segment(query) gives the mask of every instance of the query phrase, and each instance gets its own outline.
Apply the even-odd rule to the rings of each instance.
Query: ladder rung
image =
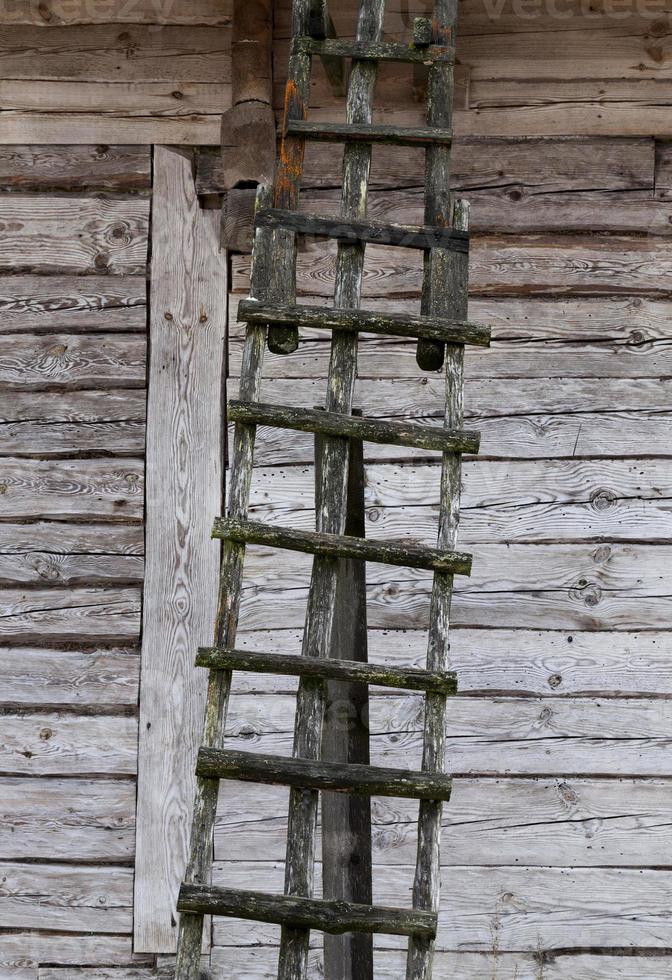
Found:
[[[295,52],[325,57],[346,58],[365,60],[402,62],[430,65],[436,62],[453,64],[455,60],[455,50],[452,46],[432,45],[417,47],[403,43],[350,41],[337,39],[317,39],[307,36],[300,36],[295,39],[293,46]]]
[[[428,426],[402,422],[392,422],[322,411],[268,404],[231,400],[228,405],[228,417],[230,421],[265,425],[273,427],[352,438],[374,443],[404,446],[442,452],[478,453],[480,438],[479,432],[460,430],[451,430],[435,426]]]
[[[331,934],[342,934],[348,932],[366,932],[392,935],[436,937],[437,917],[434,913],[418,910],[371,906],[338,901],[331,901],[194,884],[182,884],[177,905],[178,911],[226,916],[276,924],[297,928],[314,929]]]
[[[361,241],[382,245],[391,245],[419,249],[443,248],[462,253],[468,252],[469,242],[468,233],[435,226],[412,226],[376,224],[368,221],[347,221],[342,218],[330,218],[281,209],[269,208],[257,211],[255,223],[257,227],[266,227],[289,230],[296,233],[326,237],[348,243]]]
[[[289,136],[324,142],[352,142],[385,143],[406,146],[426,147],[430,145],[452,145],[453,137],[451,130],[429,127],[405,127],[381,124],[355,124],[287,119],[284,125],[284,133]]]
[[[457,691],[456,674],[448,672],[436,672],[414,668],[397,668],[363,662],[261,652],[215,648],[200,648],[195,665],[213,670],[234,670],[292,676],[299,676],[376,685],[409,690],[441,693],[445,695],[454,695]]]
[[[297,758],[259,754],[203,746],[199,749],[196,770],[197,775],[207,778],[227,779],[288,786],[325,791],[352,793],[356,795],[438,800],[447,801],[450,797],[452,781],[446,774],[386,768],[351,763],[321,762]]]
[[[219,518],[215,520],[212,536],[245,544],[256,544],[302,552],[329,558],[347,558],[431,570],[445,573],[470,575],[472,557],[468,554],[428,547],[407,545],[398,541],[377,541],[345,535],[300,531],[263,523],[229,518]]]
[[[238,308],[238,321],[259,324],[274,323],[281,325],[295,325],[300,328],[319,328],[371,333],[406,338],[423,338],[449,343],[473,344],[479,346],[488,346],[490,342],[490,328],[465,321],[455,321],[424,315],[378,313],[374,311],[368,311],[297,305],[285,306],[260,302],[250,299],[240,301]]]

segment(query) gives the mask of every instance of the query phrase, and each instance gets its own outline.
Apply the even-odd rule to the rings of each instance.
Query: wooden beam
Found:
[[[220,510],[222,493],[221,408],[217,400],[203,395],[221,390],[227,294],[227,263],[219,248],[219,214],[200,210],[193,181],[191,153],[157,146],[155,160],[150,339],[151,355],[148,413],[147,555],[144,608],[140,708],[139,793],[135,895],[135,949],[140,952],[175,952],[177,931],[176,898],[186,862],[185,833],[194,790],[193,761],[202,719],[205,677],[193,670],[194,650],[210,639],[215,612],[219,548],[208,539],[212,516]]]

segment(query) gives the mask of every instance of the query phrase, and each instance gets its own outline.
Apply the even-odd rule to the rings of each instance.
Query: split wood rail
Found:
[[[214,648],[200,650],[196,664],[209,669],[205,728],[196,768],[197,784],[188,868],[179,896],[180,925],[177,980],[198,980],[204,916],[210,914],[252,919],[281,925],[278,980],[306,980],[310,931],[387,933],[408,936],[407,980],[430,979],[439,903],[439,851],[442,805],[450,796],[451,779],[445,773],[445,724],[448,698],[456,692],[455,676],[448,671],[448,636],[453,575],[470,573],[471,558],[456,549],[462,453],[477,453],[479,434],[462,430],[464,344],[488,345],[490,331],[467,321],[468,209],[464,202],[452,202],[449,187],[456,0],[437,0],[433,20],[417,19],[411,45],[382,41],[384,0],[361,0],[355,42],[315,36],[326,16],[316,16],[317,0],[296,0],[280,156],[273,190],[259,188],[249,300],[240,303],[239,318],[247,327],[238,400],[229,404],[229,418],[235,423],[227,517],[216,520],[213,535],[224,541]],[[319,793],[324,790],[367,795],[410,797],[420,800],[417,859],[412,908],[390,908],[313,898],[316,826]],[[426,670],[393,668],[330,658],[339,564],[344,557],[433,570]],[[438,450],[442,455],[438,544],[433,548],[345,535],[349,447],[352,439]],[[320,760],[327,680],[331,679],[425,692],[424,750],[420,772]],[[221,778],[287,785],[290,795],[284,894],[276,895],[211,886],[212,835]],[[236,637],[246,545],[267,545],[314,555],[301,656],[237,650]],[[437,370],[445,361],[446,407],[443,427],[355,417],[353,407],[359,331],[394,337],[417,338],[417,361],[423,370]],[[248,510],[257,425],[321,433],[321,456],[317,479],[316,531],[311,533],[249,521]],[[298,675],[293,758],[229,751],[223,745],[232,670]],[[374,141],[426,147],[425,225],[414,228],[369,222],[366,215],[369,172]],[[296,350],[300,327],[318,327],[333,331],[325,411],[266,404],[259,401],[265,347],[278,354]],[[424,276],[420,315],[411,316],[362,311],[360,301],[365,245],[367,241],[416,248],[424,251]],[[427,127],[405,128],[372,123],[373,89],[380,60],[429,65]],[[297,213],[305,140],[344,142],[343,182],[340,215],[336,220]],[[338,243],[334,305],[324,309],[296,304],[296,240],[303,233],[335,239]],[[351,60],[344,124],[306,121],[312,57]]]

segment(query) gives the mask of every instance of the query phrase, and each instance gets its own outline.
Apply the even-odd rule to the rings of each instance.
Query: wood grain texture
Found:
[[[5,713],[0,720],[2,734],[1,771],[16,776],[43,776],[62,775],[82,777],[107,776],[132,776],[136,773],[137,753],[137,719],[123,715],[79,716],[56,712],[32,713]],[[19,923],[19,927],[25,927],[27,923]]]
[[[3,922],[7,928],[20,929],[32,928],[66,932],[77,932],[83,929],[102,934],[129,934],[132,918],[132,869],[116,867],[77,867],[64,864],[27,865],[18,863],[3,862],[1,869],[3,880]]]
[[[131,198],[68,196],[61,197],[37,194],[3,194],[0,198],[0,222],[3,228],[3,241],[0,253],[0,269],[11,272],[81,274],[109,273],[144,276],[147,256],[149,201],[144,198]]]
[[[141,388],[145,386],[146,339],[136,335],[120,336],[116,334],[94,336],[61,334],[38,335],[6,334],[0,336],[0,388],[34,390],[62,387],[87,388],[116,388],[122,385]]]
[[[226,0],[172,0],[168,4],[154,0],[134,0],[133,3],[119,5],[113,12],[116,23],[187,24],[227,25],[231,21],[231,4]],[[92,24],[107,24],[110,20],[110,6],[108,0],[50,0],[45,2],[30,0],[21,4],[9,5],[0,17],[0,24],[24,24],[48,27],[63,25]]]
[[[457,137],[453,144],[451,184],[459,192],[499,189],[503,193],[513,185],[539,193],[570,192],[651,190],[653,186],[654,162],[654,142],[652,138],[564,138],[525,139],[482,137]],[[371,185],[373,190],[387,188],[398,192],[400,187],[423,187],[423,150],[397,149],[392,153],[389,149],[373,147]],[[338,188],[342,163],[342,153],[338,148],[309,144],[306,149],[304,182],[307,188],[325,187]],[[197,181],[200,193],[221,191],[223,187],[218,154],[205,149],[198,153]]]
[[[0,702],[7,705],[40,706],[62,705],[67,706],[79,705],[97,707],[126,706],[135,707],[137,700],[140,662],[138,650],[130,645],[124,648],[112,647],[93,647],[86,649],[59,650],[48,648],[23,646],[19,647],[5,646],[0,652],[0,662],[2,666],[0,689]]]
[[[219,114],[193,114],[189,116],[130,116],[97,111],[83,112],[22,112],[14,110],[3,113],[0,119],[0,145],[24,144],[34,142],[49,145],[62,145],[65,132],[72,144],[89,144],[93,141],[105,141],[130,144],[165,143],[185,145],[216,144],[219,138],[221,126]]]
[[[0,188],[4,190],[37,192],[41,191],[70,190],[75,186],[80,191],[90,189],[122,192],[131,191],[148,191],[151,187],[151,165],[150,148],[146,146],[101,145],[65,146],[16,145],[1,147],[0,152]],[[3,79],[0,84],[4,105],[9,83]],[[49,83],[39,83],[41,93],[46,96]]]
[[[450,873],[451,889],[447,889],[439,917],[437,950],[454,950],[463,944],[475,951],[492,953],[494,928],[497,949],[503,952],[571,949],[579,934],[581,946],[626,948],[636,944],[663,951],[668,949],[669,927],[666,908],[672,876],[667,870],[521,868],[453,868]],[[281,876],[281,868],[270,862],[257,862],[244,868],[228,862],[217,866],[216,880],[226,880],[230,887],[240,886],[273,888]],[[249,924],[215,920],[215,945],[250,945],[275,941],[275,933],[268,927],[251,928]],[[409,891],[411,868],[391,869],[379,883],[374,897],[376,901],[387,901],[393,896],[398,903]],[[562,916],[548,915],[549,901],[563,909]]]
[[[131,277],[103,276],[24,276],[12,274],[0,278],[0,329],[1,333],[42,332],[144,332],[146,328],[146,280],[144,275]]]
[[[440,952],[435,955],[434,970],[436,980],[448,980],[453,977],[462,980],[491,980],[494,970],[494,980],[541,980],[568,980],[579,975],[584,980],[661,980],[671,980],[672,967],[667,956],[649,955],[645,953],[624,956],[567,952],[541,953],[505,953],[497,951],[484,953],[458,953]],[[251,980],[274,980],[276,972],[277,949],[271,946],[237,948],[220,946],[213,948],[212,963],[215,970],[232,971]],[[381,950],[375,953],[376,977],[382,980],[397,980],[404,967],[405,952]],[[318,948],[309,953],[309,967],[317,977],[322,967],[322,954]],[[62,980],[54,971],[54,980]]]
[[[0,831],[0,859],[7,860],[39,859],[69,863],[74,861],[125,862],[132,859],[134,851],[135,803],[135,787],[131,781],[45,778],[4,777],[0,779],[3,802],[3,822]]]
[[[669,783],[664,779],[539,778],[535,779],[507,776],[486,779],[469,777],[455,777],[450,804],[444,808],[442,827],[444,881],[449,881],[452,866],[517,866],[524,852],[527,866],[646,867],[653,848],[665,849],[669,845],[670,827],[664,816]],[[288,791],[279,788],[230,783],[225,787],[215,838],[215,859],[224,860],[234,852],[240,861],[255,861],[262,852],[268,861],[282,861],[286,828],[284,805]],[[413,864],[416,850],[416,806],[403,800],[372,800],[372,849],[376,880],[384,879],[388,866]],[[627,793],[631,806],[623,807],[623,794]],[[227,813],[232,823],[227,828]]]
[[[8,458],[0,461],[0,520],[28,519],[142,521],[144,512],[144,464],[142,459],[130,459],[117,462],[98,460],[83,460],[58,462]]]
[[[451,654],[451,669],[457,672],[461,694],[495,693],[565,697],[669,696],[672,692],[672,672],[667,661],[665,631],[652,630],[641,633],[625,632],[591,632],[462,628],[455,630]],[[400,666],[421,666],[425,658],[423,631],[369,629],[372,662]],[[234,690],[239,693],[292,692],[296,687],[285,678],[277,678],[272,685],[268,676],[239,675]],[[286,654],[296,654],[300,647],[299,630],[285,630],[273,634],[274,649]],[[265,630],[239,633],[240,646],[253,650],[266,648],[272,639]]]
[[[135,889],[135,938],[137,951],[174,952],[176,940],[175,902],[186,859],[189,816],[194,787],[193,767],[202,717],[205,678],[192,667],[196,648],[210,640],[215,610],[219,547],[209,539],[212,517],[221,510],[222,484],[220,392],[222,387],[227,278],[226,257],[219,252],[218,212],[200,211],[195,191],[189,154],[160,146],[155,152],[150,383],[148,413],[147,557],[144,599],[140,721],[139,808]]]
[[[79,966],[97,964],[103,961],[112,968],[134,962],[140,968],[143,963],[148,967],[151,962],[150,957],[133,955],[130,935],[112,935],[77,933],[55,933],[18,930],[0,934],[0,967],[10,971],[26,964],[36,968],[40,962],[54,964],[66,964],[66,970],[74,972]],[[94,969],[102,969],[98,964]]]
[[[121,588],[117,589],[93,588],[69,589],[54,588],[50,589],[9,589],[0,591],[0,635],[3,639],[21,643],[73,641],[83,643],[138,641],[140,629],[140,590],[136,588]]]

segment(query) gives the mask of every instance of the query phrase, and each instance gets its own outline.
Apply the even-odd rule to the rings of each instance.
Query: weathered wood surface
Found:
[[[126,780],[108,780],[10,777],[0,779],[4,816],[0,832],[0,859],[5,860],[38,859],[67,862],[81,861],[124,862],[133,859],[135,822],[135,788],[133,782]]]
[[[575,948],[577,930],[584,941],[599,948],[612,947],[622,950],[646,940],[646,949],[664,951],[668,950],[670,925],[667,913],[672,876],[668,870],[574,868],[453,868],[450,873],[451,887],[446,893],[439,917],[437,949],[453,950],[468,945],[473,951],[492,952],[493,946],[502,951],[530,951]],[[277,887],[282,868],[270,862],[257,862],[245,867],[228,862],[217,866],[216,881],[226,881],[229,887]],[[214,920],[215,945],[249,945],[275,942],[275,930],[263,924],[256,928],[230,920]],[[409,892],[411,868],[395,868],[388,871],[377,889],[375,900],[381,902],[398,901]],[[549,895],[564,910],[562,916],[549,916],[548,911]],[[385,946],[402,947],[403,941],[385,940]]]
[[[68,932],[90,931],[102,934],[121,934],[129,932],[132,915],[132,869],[117,867],[78,867],[65,864],[27,864],[3,862],[0,867],[3,880],[3,925],[9,929],[38,929]]]
[[[34,390],[62,387],[77,388],[116,388],[120,386],[144,388],[145,383],[145,366],[146,342],[144,337],[134,334],[128,336],[110,335],[51,334],[47,335],[1,334],[0,339],[0,388]]]
[[[31,713],[4,713],[0,719],[2,742],[0,758],[3,772],[18,776],[75,776],[79,777],[112,776],[133,776],[136,771],[137,749],[137,720],[125,714],[81,716],[58,712],[29,714]],[[20,923],[18,927],[26,927],[26,923]]]
[[[618,699],[540,699],[489,697],[451,699],[446,735],[449,768],[454,777],[498,777],[515,775],[554,777],[560,768],[564,777],[665,777],[669,740],[666,729],[670,717],[664,700],[651,699],[625,703]],[[377,766],[419,766],[422,750],[422,699],[389,695],[371,700],[371,756]],[[287,756],[291,750],[293,696],[275,696],[266,700],[244,696],[233,705],[227,733],[232,750],[243,748],[266,754]]]
[[[5,458],[0,461],[0,520],[33,519],[123,521],[142,521],[144,512],[144,464],[142,459],[106,460],[85,459],[61,462]],[[91,544],[95,545],[95,534],[91,533]]]
[[[461,629],[455,630],[451,654],[451,669],[457,673],[461,694],[495,694],[592,697],[669,696],[672,692],[672,671],[666,653],[665,629],[642,632],[587,632],[510,629]],[[402,667],[423,665],[425,653],[423,631],[369,629],[369,642],[372,662]],[[296,654],[300,648],[300,630],[284,630],[270,634],[263,630],[240,633],[239,641],[242,648],[265,649],[273,639],[274,649],[285,655]],[[256,677],[240,674],[236,679],[235,691],[241,693],[293,692],[296,685],[279,676],[274,683],[267,675]]]
[[[84,190],[129,191],[149,191],[151,187],[151,159],[149,146],[93,145],[51,147],[36,145],[8,145],[0,147],[0,189],[15,191],[49,191],[58,190],[71,191],[75,186],[80,193]],[[8,81],[0,80],[4,108],[11,108],[6,102]],[[43,95],[48,87],[59,89],[51,83],[42,83]],[[1,24],[6,16],[4,11],[0,16]]]
[[[0,254],[0,269],[14,273],[87,274],[104,273],[133,275],[145,275],[148,235],[149,201],[141,197],[87,196],[75,195],[56,196],[37,194],[12,194],[0,196],[0,220],[3,226],[3,248]]]
[[[667,297],[666,277],[670,275],[667,243],[655,237],[646,238],[569,236],[565,239],[551,236],[517,237],[513,238],[490,236],[473,239],[471,246],[470,271],[470,289],[473,295],[617,295]],[[390,246],[371,246],[363,283],[363,297],[384,296],[389,299],[419,295],[421,284],[421,261]],[[333,247],[311,241],[299,255],[297,287],[300,294],[326,297],[332,294],[334,282]],[[249,257],[235,256],[232,261],[232,286],[237,291],[246,292],[249,276]]]
[[[453,977],[462,980],[490,980],[494,973],[495,980],[568,980],[578,975],[585,980],[630,980],[634,977],[650,980],[670,980],[672,973],[669,957],[642,952],[629,955],[616,955],[567,952],[540,953],[508,953],[496,950],[486,953],[439,952],[435,955],[434,970],[436,980],[448,980]],[[215,970],[229,970],[250,980],[275,980],[276,972],[277,949],[271,946],[235,948],[228,946],[213,949],[212,964]],[[397,980],[404,968],[405,952],[380,950],[375,955],[376,977],[382,980]],[[322,954],[318,948],[309,953],[309,969],[318,977],[322,966]],[[57,971],[49,971],[45,980],[64,980]]]
[[[148,421],[147,555],[143,611],[143,643],[140,711],[139,798],[135,900],[135,939],[139,952],[173,952],[176,940],[174,904],[185,867],[190,805],[194,788],[193,761],[204,702],[204,678],[192,666],[196,648],[210,639],[215,609],[218,548],[209,538],[212,517],[221,509],[222,479],[220,406],[215,396],[222,388],[227,275],[225,255],[219,252],[218,213],[200,210],[193,183],[190,154],[160,146],[155,152],[154,216],[153,220],[151,357]],[[173,711],[164,710],[168,701],[175,706]]]
[[[146,280],[144,275],[131,277],[91,275],[85,279],[80,276],[25,276],[12,274],[0,278],[0,332],[5,333],[36,332],[144,332],[146,328]]]
[[[102,398],[100,391],[23,391],[19,389],[12,392],[12,398],[5,398],[0,409],[0,451],[1,455],[44,458],[71,457],[95,453],[136,458],[145,451],[145,409],[146,395],[144,389],[118,389],[106,390]]]
[[[496,138],[485,136],[477,138],[457,137],[453,144],[451,186],[462,193],[483,190],[511,191],[512,185],[533,193],[653,190],[655,166],[653,138],[636,139],[595,137],[534,139]],[[388,148],[373,147],[371,186],[372,190],[395,189],[392,205],[396,204],[399,188],[421,187],[424,179],[423,150],[398,149],[391,153]],[[306,152],[304,183],[307,188],[339,188],[342,154],[332,147],[309,146]],[[204,150],[198,154],[197,185],[200,193],[222,191],[218,154]],[[664,155],[659,166],[664,171]]]
[[[60,588],[40,589],[9,589],[0,591],[0,637],[5,641],[27,643],[40,642],[44,643],[73,641],[77,643],[84,643],[137,641],[140,630],[140,590],[136,588],[87,588],[65,589]]]
[[[0,702],[6,705],[39,706],[93,706],[107,708],[116,705],[135,707],[137,700],[140,659],[138,650],[130,645],[126,648],[112,647],[92,647],[88,649],[62,650],[30,646],[14,647],[5,645],[0,652]]]
[[[133,956],[131,935],[112,935],[77,933],[43,933],[17,930],[0,934],[0,967],[11,970],[27,963],[36,968],[39,963],[66,964],[67,975],[72,977],[79,966],[100,964],[101,960],[114,969],[114,965],[123,965],[131,962],[149,965],[152,961],[148,956]],[[92,970],[106,969],[95,965]],[[62,972],[60,980],[64,980]]]
[[[456,776],[449,806],[444,808],[442,827],[444,881],[450,880],[451,866],[516,866],[524,853],[527,866],[644,867],[654,849],[662,852],[669,846],[670,829],[665,817],[669,784],[665,778],[608,780],[586,777],[529,778],[509,775],[490,779]],[[234,852],[241,861],[257,861],[261,852],[268,861],[281,861],[284,854],[286,790],[276,787],[232,783],[227,785],[215,837],[215,859],[226,860]],[[372,839],[376,881],[384,879],[388,865],[413,865],[416,849],[416,806],[410,802],[380,799],[372,800]],[[623,793],[629,794],[629,812],[623,813]],[[227,813],[236,818],[227,831]]]
[[[172,0],[167,4],[153,0],[134,0],[133,4],[121,4],[113,13],[116,23],[182,24],[193,25],[204,24],[216,26],[230,24],[231,6],[229,0]],[[24,24],[48,27],[62,25],[91,24],[105,24],[109,22],[111,10],[108,0],[49,0],[39,3],[35,0],[8,6],[0,17],[0,24]]]

